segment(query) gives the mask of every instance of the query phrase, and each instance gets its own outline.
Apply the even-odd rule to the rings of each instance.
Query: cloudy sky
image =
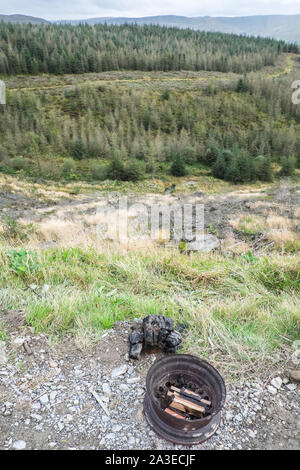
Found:
[[[248,0],[171,0],[25,0],[0,0],[0,14],[11,14],[20,13],[35,16],[42,17],[46,19],[74,19],[109,16],[121,16],[134,17],[169,14],[189,16],[236,16],[266,14],[300,14],[300,0],[252,0],[251,2]]]

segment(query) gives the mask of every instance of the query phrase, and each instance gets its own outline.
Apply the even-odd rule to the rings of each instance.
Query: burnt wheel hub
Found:
[[[226,390],[224,382],[218,371],[207,362],[194,356],[181,354],[176,354],[162,358],[155,362],[149,370],[146,381],[146,394],[144,402],[144,413],[148,423],[155,432],[162,437],[176,444],[190,445],[199,444],[210,438],[216,431],[219,425],[221,417],[221,410],[224,405],[226,396]],[[206,409],[204,416],[200,418],[190,417],[189,419],[183,420],[169,414],[165,410],[168,405],[168,393],[172,386],[180,388],[185,387],[200,395],[203,399],[211,402],[211,406]]]

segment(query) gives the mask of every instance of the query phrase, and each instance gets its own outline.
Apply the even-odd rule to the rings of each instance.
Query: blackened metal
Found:
[[[220,374],[215,368],[205,361],[192,355],[176,354],[164,357],[153,364],[148,373],[146,383],[146,393],[144,403],[144,411],[147,421],[153,430],[162,437],[176,444],[189,445],[193,445],[201,443],[210,438],[216,431],[219,425],[221,417],[221,411],[224,405],[226,396],[226,390],[224,382]],[[197,418],[190,416],[190,420],[182,420],[163,411],[169,406],[170,398],[166,395],[173,385],[178,388],[187,388],[199,394],[201,398],[211,401],[211,407],[206,408],[203,418]]]

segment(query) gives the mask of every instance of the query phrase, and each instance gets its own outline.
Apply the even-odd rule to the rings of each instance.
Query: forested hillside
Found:
[[[260,69],[265,66],[274,64],[279,53],[290,51],[295,52],[299,49],[295,45],[269,39],[229,35],[220,33],[208,33],[186,29],[170,28],[151,25],[140,26],[134,25],[97,25],[93,26],[85,25],[74,26],[68,25],[37,25],[27,24],[23,25],[0,22],[0,74],[41,73],[52,73],[56,74],[69,73],[100,72],[110,70],[137,70],[150,71],[191,70],[195,71],[204,70],[243,73]]]
[[[121,87],[115,84],[96,86],[89,85],[45,92],[17,92],[9,94],[7,107],[0,107],[0,131],[1,135],[0,158],[2,171],[23,170],[30,174],[47,177],[74,177],[78,171],[84,178],[131,180],[157,175],[171,171],[178,176],[185,174],[188,167],[193,172],[197,165],[205,165],[210,168],[214,176],[234,182],[245,182],[257,180],[271,180],[273,176],[272,164],[285,162],[287,167],[295,167],[297,157],[300,167],[300,109],[291,104],[290,91],[285,80],[278,84],[266,79],[257,80],[244,78],[224,85],[208,86],[201,89],[149,89],[138,82],[135,87]]]

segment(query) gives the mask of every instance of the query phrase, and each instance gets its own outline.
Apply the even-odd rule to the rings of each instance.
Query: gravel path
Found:
[[[131,326],[128,322],[116,324],[114,329],[104,334],[96,347],[87,353],[79,350],[71,338],[66,338],[61,344],[51,345],[45,336],[33,334],[23,327],[11,332],[8,343],[0,342],[0,449],[150,449],[164,450],[185,449],[160,439],[146,424],[143,414],[143,401],[145,390],[145,377],[150,366],[158,356],[147,355],[137,362],[128,361],[126,355],[128,347],[127,338]],[[300,449],[300,411],[299,388],[296,384],[290,383],[280,371],[275,371],[272,382],[265,383],[257,378],[251,381],[228,386],[226,403],[220,428],[214,436],[203,444],[191,449]],[[91,390],[101,399],[102,407],[97,401]],[[25,339],[28,343],[27,353],[22,345]]]

